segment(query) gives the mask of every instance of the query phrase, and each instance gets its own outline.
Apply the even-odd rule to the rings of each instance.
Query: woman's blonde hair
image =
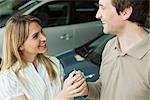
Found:
[[[10,68],[17,60],[19,63],[18,69],[14,72],[18,75],[19,71],[24,68],[27,67],[27,62],[24,58],[21,51],[20,52],[19,48],[27,39],[29,35],[29,24],[33,22],[37,22],[40,26],[41,24],[41,23],[39,19],[33,16],[29,15],[18,15],[20,16],[16,16],[12,17],[8,20],[6,25],[5,28],[3,42],[3,52],[2,59],[1,70],[3,71]],[[39,61],[45,65],[48,73],[51,79],[54,80],[56,77],[56,73],[53,67],[52,68],[52,63],[53,63],[50,59],[43,54],[38,54],[37,59],[38,57],[38,61]]]

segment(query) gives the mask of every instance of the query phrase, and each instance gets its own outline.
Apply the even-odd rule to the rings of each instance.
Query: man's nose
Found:
[[[101,10],[99,8],[96,14],[96,18],[98,19],[101,19],[102,17]]]

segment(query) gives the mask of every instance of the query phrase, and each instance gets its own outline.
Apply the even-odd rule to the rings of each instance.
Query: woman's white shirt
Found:
[[[36,70],[32,63],[28,63],[28,66],[23,70],[22,70],[19,72],[21,80],[17,78],[17,77],[13,70],[18,66],[18,62],[14,64],[12,68],[9,69],[2,74],[0,76],[0,100],[9,100],[13,98],[13,97],[20,96],[24,95],[27,96],[28,100],[53,100],[53,99],[58,93],[61,89],[62,88],[61,81],[63,80],[64,76],[64,72],[63,68],[58,59],[54,57],[50,57],[50,58],[54,63],[52,65],[56,72],[57,76],[56,80],[54,81],[52,81],[49,77],[45,67],[42,63],[39,63],[37,71]]]

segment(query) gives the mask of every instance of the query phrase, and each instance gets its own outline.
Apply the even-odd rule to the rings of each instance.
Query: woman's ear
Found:
[[[125,20],[126,20],[131,16],[133,9],[132,7],[127,7],[129,8],[125,8],[123,11],[122,13],[121,11],[121,15],[124,21]]]
[[[19,50],[22,50],[20,51],[24,50],[24,48],[22,44],[20,47],[19,45]]]

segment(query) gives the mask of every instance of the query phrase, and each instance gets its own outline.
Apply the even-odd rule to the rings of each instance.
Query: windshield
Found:
[[[24,13],[24,12],[32,7],[38,3],[40,2],[37,0],[6,0],[2,2],[0,2],[0,28],[4,26],[7,20],[12,16]]]
[[[103,34],[102,35],[95,39],[95,40],[88,43],[83,46],[76,49],[76,53],[83,57],[87,60],[89,60],[94,63],[98,65],[102,64],[101,63],[101,59],[103,50],[108,40],[109,40],[114,37],[113,35]]]

